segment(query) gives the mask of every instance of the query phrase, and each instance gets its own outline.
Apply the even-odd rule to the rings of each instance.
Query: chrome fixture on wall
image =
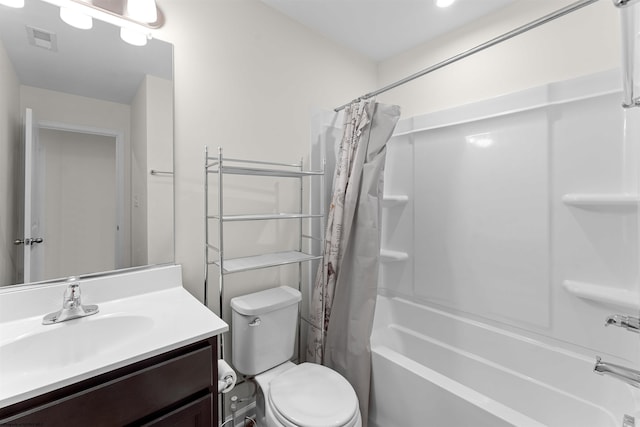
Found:
[[[383,93],[421,77],[453,63],[510,39],[516,36],[527,32],[542,25],[592,4],[600,0],[579,0],[574,3],[568,5],[556,11],[521,26],[481,44],[435,64],[413,74],[374,91],[365,94],[357,98],[352,101],[335,108],[334,111],[339,112],[352,103],[373,98]],[[638,1],[636,0],[625,0],[628,1]]]
[[[624,328],[628,330],[633,332],[640,333],[640,318],[635,317],[631,316],[615,315],[611,315],[606,318],[605,325],[606,326],[612,325]]]
[[[636,2],[638,0],[613,0],[613,2],[614,6],[619,7],[624,7],[629,6]]]
[[[603,362],[600,357],[596,357],[596,362],[594,368],[594,372],[599,373],[597,374],[611,376],[620,380],[636,388],[640,388],[640,371],[635,370],[611,363]]]
[[[603,375],[607,375],[620,380],[636,388],[640,388],[640,371],[610,363],[603,362],[601,358],[597,356],[594,368],[594,372]],[[630,331],[638,333],[640,332],[640,319],[632,316],[616,315],[609,315],[605,321],[605,326],[613,325],[624,328]]]
[[[63,301],[63,306],[61,310],[47,315],[43,318],[42,325],[47,325],[54,324],[78,318],[92,315],[98,313],[99,309],[97,305],[82,305],[81,298],[81,293],[79,281],[75,277],[71,277],[67,281],[69,284],[64,294]]]
[[[23,239],[18,239],[14,240],[14,245],[19,245],[23,244],[29,246],[35,244],[43,243],[45,239],[41,238],[25,238]]]

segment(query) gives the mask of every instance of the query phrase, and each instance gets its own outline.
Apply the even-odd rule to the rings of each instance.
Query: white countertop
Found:
[[[99,314],[52,325],[42,325],[42,316],[61,309],[65,283],[43,286],[15,287],[0,291],[0,408],[77,382],[228,331],[228,325],[203,305],[181,286],[181,267],[172,265],[81,281],[82,304],[98,304]]]

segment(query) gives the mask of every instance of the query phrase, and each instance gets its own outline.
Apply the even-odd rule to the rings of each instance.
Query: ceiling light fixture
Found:
[[[92,17],[80,11],[75,8],[65,7],[60,7],[60,18],[66,23],[76,28],[81,29],[91,29],[93,26],[93,21]]]
[[[120,36],[122,40],[132,45],[139,46],[143,46],[147,44],[148,37],[147,34],[142,33],[138,31],[133,30],[129,28],[124,28],[124,27],[120,29]]]
[[[436,6],[440,7],[441,8],[445,8],[450,6],[456,1],[454,0],[436,0]]]
[[[79,28],[91,28],[91,26],[87,27],[87,20],[97,19],[117,26],[121,28],[120,35],[123,41],[133,45],[140,46],[144,46],[151,37],[151,29],[160,28],[164,22],[162,16],[159,12],[156,5],[155,0],[121,0],[124,4],[123,9],[126,13],[123,15],[110,10],[101,8],[85,0],[43,0],[49,3],[57,6],[61,8],[61,18],[69,24]],[[64,18],[74,15],[85,15],[85,27],[80,26],[79,21],[71,20],[71,22]],[[9,0],[0,0],[1,3]]]
[[[148,23],[153,23],[157,21],[158,17],[157,12],[157,8],[155,0],[126,0],[126,15],[133,19],[137,21]]]
[[[24,0],[0,0],[0,5],[2,5],[14,8],[23,8],[24,6]]]

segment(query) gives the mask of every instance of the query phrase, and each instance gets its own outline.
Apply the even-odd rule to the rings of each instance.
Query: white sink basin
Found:
[[[100,314],[68,321],[53,325],[42,325],[37,331],[23,335],[10,342],[0,346],[0,365],[9,366],[16,373],[28,374],[53,369],[58,369],[109,353],[117,352],[123,346],[152,329],[154,322],[150,317],[121,314],[103,315]]]
[[[0,289],[0,408],[87,379],[222,333],[228,329],[227,325],[181,286],[181,271],[179,266],[160,266],[153,268],[81,281],[82,303],[99,305],[99,312],[93,315],[50,325],[42,325],[43,316],[60,309],[62,297],[67,287],[64,282],[55,285],[17,287],[10,289]]]

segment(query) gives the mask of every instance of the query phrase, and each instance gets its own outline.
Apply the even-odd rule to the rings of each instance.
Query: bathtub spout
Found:
[[[635,370],[611,363],[602,362],[601,357],[596,357],[596,362],[594,368],[594,372],[599,373],[597,374],[611,376],[639,389],[640,387],[640,371]]]

